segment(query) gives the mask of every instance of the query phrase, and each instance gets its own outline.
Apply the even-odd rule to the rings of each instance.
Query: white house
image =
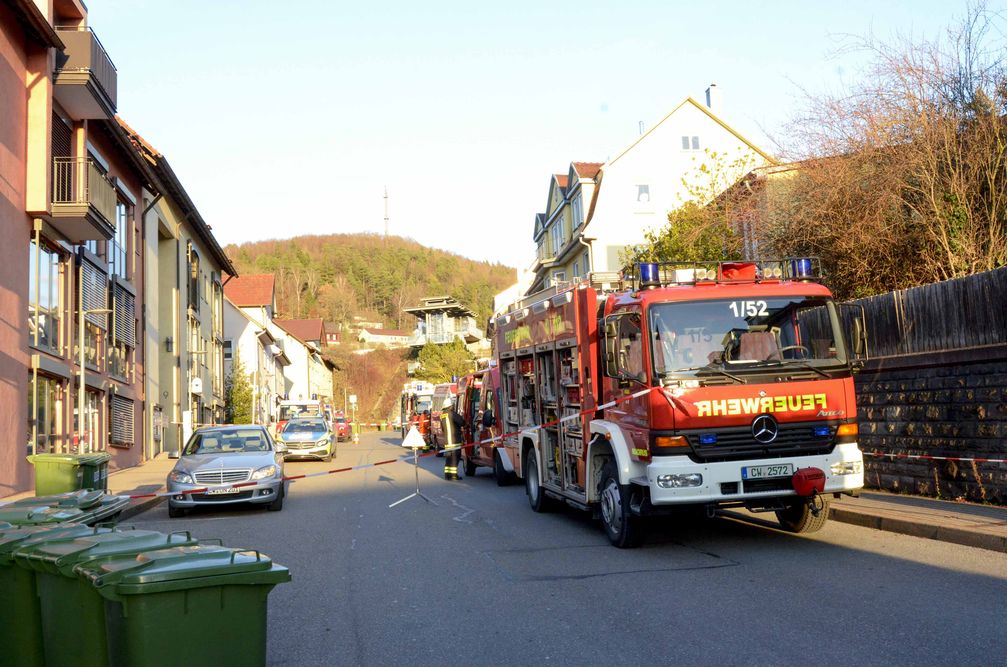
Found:
[[[566,174],[555,174],[551,177],[546,211],[536,215],[533,237],[537,248],[534,279],[527,293],[535,292],[553,284],[585,276],[591,272],[622,270],[622,256],[628,247],[644,243],[646,230],[658,229],[667,223],[667,213],[696,198],[697,190],[714,196],[753,169],[774,163],[773,158],[744,137],[718,116],[718,90],[712,85],[707,91],[707,105],[688,97],[628,146],[604,163],[573,162]]]
[[[268,424],[276,421],[276,408],[279,400],[289,392],[283,369],[291,364],[281,346],[282,342],[273,337],[265,323],[251,317],[245,309],[239,308],[225,297],[224,310],[224,328],[226,337],[224,343],[225,373],[230,376],[235,356],[239,358],[253,387],[253,422],[261,424]]]

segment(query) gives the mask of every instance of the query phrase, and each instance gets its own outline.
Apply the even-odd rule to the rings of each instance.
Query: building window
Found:
[[[44,245],[37,246],[33,240],[30,244],[29,275],[29,291],[28,295],[29,311],[28,321],[29,329],[29,342],[35,346],[56,353],[59,348],[60,318],[60,257],[57,253]]]
[[[199,312],[200,296],[200,273],[199,256],[190,243],[188,246],[189,268],[188,296],[189,302],[189,308],[196,312]]]
[[[582,204],[582,196],[578,193],[572,201],[572,205],[573,225],[574,229],[578,228],[584,223]]]
[[[115,445],[124,446],[130,446],[134,444],[135,437],[134,426],[134,402],[121,396],[111,396],[109,407],[109,430],[110,442]]]
[[[63,447],[58,429],[61,422],[60,412],[63,392],[59,381],[39,374],[37,382],[29,381],[28,407],[28,452],[47,453],[61,451]]]
[[[110,277],[117,277],[124,280],[128,279],[127,269],[128,243],[130,232],[130,220],[131,206],[119,200],[116,205],[116,228],[113,238],[107,242],[108,258],[108,271]]]
[[[552,282],[554,286],[558,286],[566,280],[565,272],[561,271],[557,271],[552,274]]]
[[[558,256],[563,244],[563,239],[562,218],[558,216],[553,222],[551,232],[553,251],[553,256]]]
[[[223,350],[224,360],[228,361],[232,360],[232,346],[233,342],[231,339],[223,340]]]
[[[636,201],[638,202],[645,203],[650,201],[650,193],[649,184],[639,184],[635,187],[637,187]]]
[[[78,412],[84,415],[76,430],[77,434],[76,451],[82,453],[102,450],[104,447],[100,440],[99,409],[101,398],[98,392],[88,389],[85,392],[83,409],[78,406]]]
[[[101,361],[102,357],[101,350],[102,333],[100,329],[90,322],[85,322],[84,355],[85,365],[94,370],[101,371]]]
[[[699,136],[682,136],[681,138],[683,150],[699,150],[700,146]]]
[[[132,350],[123,341],[110,341],[108,349],[108,372],[113,375],[125,381],[130,382]]]

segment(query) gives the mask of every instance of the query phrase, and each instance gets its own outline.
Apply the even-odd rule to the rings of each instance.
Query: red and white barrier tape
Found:
[[[872,452],[864,451],[862,455],[881,458],[898,458],[928,460],[963,462],[990,463],[1007,463],[1007,459],[999,459],[979,457],[952,457],[928,455],[918,455],[895,453],[890,453]]]

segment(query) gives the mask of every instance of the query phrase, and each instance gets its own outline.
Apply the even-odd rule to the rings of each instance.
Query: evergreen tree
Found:
[[[456,338],[449,343],[445,344],[436,344],[428,342],[420,351],[418,359],[421,366],[416,372],[415,377],[420,380],[436,383],[450,382],[453,377],[459,377],[474,371],[474,357],[466,348],[462,340]]]
[[[228,423],[235,424],[251,424],[253,420],[253,388],[245,369],[236,350],[235,351],[230,374],[225,378],[225,418]]]

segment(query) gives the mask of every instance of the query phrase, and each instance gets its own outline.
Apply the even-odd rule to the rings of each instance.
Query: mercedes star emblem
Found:
[[[771,415],[760,415],[753,420],[752,425],[752,433],[755,440],[763,444],[768,444],[774,441],[778,435],[779,431],[779,427],[777,422]]]

